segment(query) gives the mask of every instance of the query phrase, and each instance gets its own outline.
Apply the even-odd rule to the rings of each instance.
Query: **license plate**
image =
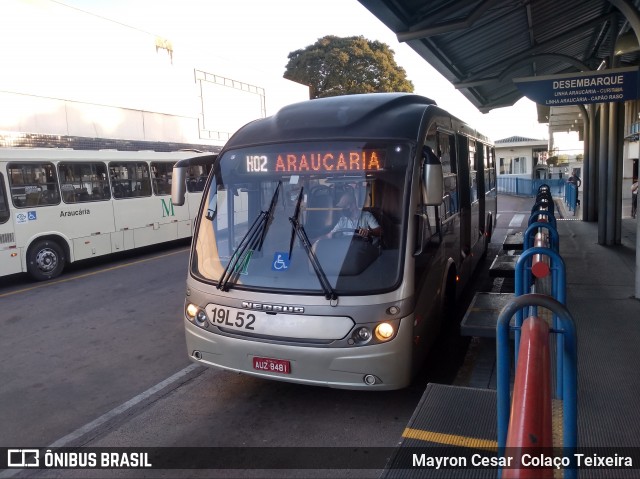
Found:
[[[210,304],[205,308],[210,322],[214,325],[223,328],[239,330],[256,333],[261,332],[256,330],[256,323],[258,312],[256,312],[221,306]]]
[[[205,307],[209,323],[224,330],[233,330],[248,334],[268,336],[275,336],[281,338],[309,338],[325,340],[331,340],[343,338],[353,327],[353,320],[348,317],[339,317],[281,313],[274,314],[262,311],[250,310],[218,305],[211,303]]]
[[[262,371],[273,372],[285,374],[290,374],[291,370],[290,365],[290,361],[277,359],[268,358],[254,357],[253,360],[253,365],[254,369]]]

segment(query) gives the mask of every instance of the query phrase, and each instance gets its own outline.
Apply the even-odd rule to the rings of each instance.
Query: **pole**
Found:
[[[636,299],[640,300],[640,252],[639,254],[640,248],[640,219],[638,219],[638,215],[636,215],[636,252],[635,257],[636,257],[635,280],[635,295]]]
[[[594,200],[591,194],[591,170],[590,157],[591,153],[590,146],[590,114],[585,105],[579,105],[583,119],[583,136],[584,140],[583,145],[583,161],[582,184],[583,191],[582,208],[582,221],[589,221],[589,211],[590,205]]]
[[[600,129],[599,133],[600,145],[598,153],[598,244],[602,245],[606,244],[607,233],[606,229],[607,211],[607,165],[608,143],[608,133],[609,103],[600,104],[599,113],[600,116],[599,121]]]
[[[623,193],[622,189],[623,175],[624,140],[625,103],[621,102],[617,104],[618,113],[616,119],[616,138],[615,142],[616,148],[616,175],[615,180],[616,196],[615,200],[616,210],[615,244],[622,244],[622,199]]]
[[[617,193],[616,182],[617,172],[616,168],[617,164],[617,147],[616,143],[617,137],[617,121],[618,103],[610,103],[608,108],[609,112],[608,119],[609,123],[608,128],[607,172],[606,179],[607,185],[606,212],[606,245],[611,246],[615,244],[616,222],[616,203]]]
[[[598,173],[597,166],[598,166],[596,145],[597,131],[597,105],[588,105],[587,110],[588,110],[589,126],[588,145],[589,155],[588,161],[589,165],[589,171],[588,194],[589,198],[588,209],[588,221],[597,221],[598,217],[597,212],[598,197],[597,190]]]

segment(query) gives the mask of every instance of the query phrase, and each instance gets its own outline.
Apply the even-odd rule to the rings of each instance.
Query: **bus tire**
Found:
[[[37,281],[43,281],[55,278],[60,275],[65,265],[66,259],[64,255],[64,251],[56,241],[49,239],[45,239],[35,242],[29,249],[27,255],[27,269],[29,274]]]

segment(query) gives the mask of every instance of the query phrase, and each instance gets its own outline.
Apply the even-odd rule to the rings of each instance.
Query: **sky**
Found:
[[[324,35],[351,36],[361,35],[369,39],[385,42],[394,50],[396,62],[406,70],[408,78],[414,84],[415,92],[433,99],[442,107],[471,125],[494,140],[517,136],[541,139],[549,137],[547,127],[537,123],[535,104],[526,99],[520,100],[514,107],[497,109],[483,115],[459,92],[406,44],[398,43],[395,35],[356,0],[324,0],[318,3],[307,0],[44,0],[26,0],[30,2],[50,2],[80,10],[121,24],[124,28],[165,38],[171,41],[174,51],[174,61],[205,65],[209,71],[226,68],[246,73],[253,78],[281,78],[285,70],[288,53],[312,44]],[[556,146],[562,149],[575,147],[575,137],[568,141],[556,134]],[[81,40],[75,35],[76,47],[80,46]]]

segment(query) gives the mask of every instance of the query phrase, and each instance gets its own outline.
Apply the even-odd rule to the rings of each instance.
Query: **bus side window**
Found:
[[[7,167],[9,178],[12,201],[16,207],[30,207],[52,205],[58,204],[60,201],[56,171],[52,163],[29,164],[23,163],[10,163]]]
[[[444,192],[443,215],[445,219],[458,212],[459,208],[457,178],[454,141],[453,137],[438,131],[438,146],[437,155],[441,162],[443,169]]]
[[[95,163],[92,177],[91,188],[91,195],[93,200],[105,201],[110,199],[110,195],[108,183],[107,169],[105,163]]]
[[[423,215],[427,217],[424,223],[424,228],[423,237],[427,245],[434,239],[439,239],[439,227],[440,223],[439,212],[440,207],[436,206],[430,206],[424,205],[421,200],[420,207]],[[431,155],[441,160],[441,146],[439,143],[441,134],[436,132],[435,128],[431,128],[428,132],[423,149],[423,155]],[[423,183],[423,179],[421,176],[421,189],[426,187]],[[443,164],[443,172],[445,171],[445,167]]]
[[[417,236],[416,241],[417,246],[415,256],[422,257],[429,251],[429,247],[437,243],[439,239],[439,227],[440,223],[438,206],[429,206],[425,204],[426,198],[426,186],[424,182],[424,176],[421,168],[420,181],[420,193],[418,205],[418,210],[415,215]],[[435,155],[431,146],[434,142],[429,141],[428,136],[422,151],[422,161],[424,166],[427,157]],[[435,134],[433,139],[435,141]]]
[[[137,181],[136,188],[138,192],[138,196],[151,196],[152,192],[151,183],[151,178],[149,170],[148,164],[144,163],[136,163],[136,168],[135,172]]]
[[[472,203],[478,200],[478,167],[477,169],[478,158],[477,145],[475,141],[469,139],[469,154],[468,158],[469,166],[470,178],[471,200]]]
[[[494,162],[493,149],[489,146],[485,146],[486,150],[485,159],[485,182],[487,186],[486,189],[487,192],[495,188],[496,187],[495,182],[494,166]]]
[[[58,166],[58,172],[60,180],[63,201],[66,203],[72,203],[96,201],[102,201],[110,199],[107,187],[105,190],[106,182],[106,167],[104,163],[99,162],[73,163],[61,162]]]
[[[151,188],[149,170],[147,164],[142,162],[124,162],[120,163],[112,162],[109,166],[110,173],[112,181],[113,198],[129,198],[145,196],[151,196]]]
[[[0,224],[5,223],[9,220],[10,214],[7,200],[6,189],[4,181],[4,177],[0,172]]]
[[[187,177],[187,191],[191,193],[196,192],[202,192],[205,186],[207,178],[211,169],[210,165],[193,165],[188,168]]]
[[[156,195],[171,195],[171,184],[173,165],[172,163],[160,162],[152,162],[151,166],[153,193]]]

